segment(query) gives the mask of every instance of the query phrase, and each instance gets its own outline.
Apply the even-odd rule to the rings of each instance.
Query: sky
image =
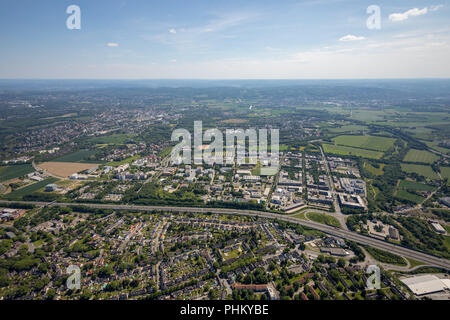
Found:
[[[384,78],[450,78],[450,0],[423,1],[409,0],[371,1],[359,0],[168,0],[162,1],[144,0],[1,0],[0,5],[0,78],[7,79],[245,79],[361,79]],[[80,7],[80,29],[69,29],[66,22],[71,15],[66,11],[71,4]],[[379,29],[368,28],[367,21],[371,14],[366,11],[371,4],[380,7]]]

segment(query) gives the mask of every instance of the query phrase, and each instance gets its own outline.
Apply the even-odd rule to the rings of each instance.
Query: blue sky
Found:
[[[329,0],[282,1],[264,0],[214,0],[162,1],[140,0],[1,0],[0,5],[0,78],[36,78],[135,79],[157,78],[222,79],[244,79],[393,78],[450,77],[450,0],[425,1]],[[81,30],[69,30],[66,26],[66,8],[74,3],[81,8]],[[369,5],[378,5],[381,9],[381,30],[369,30],[366,25],[367,15],[366,10]]]

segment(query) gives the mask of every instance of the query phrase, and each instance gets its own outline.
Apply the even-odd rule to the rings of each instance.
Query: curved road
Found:
[[[38,202],[14,201],[0,201],[0,203],[18,203],[31,204],[43,206],[51,205],[68,206],[85,206],[93,208],[105,209],[153,211],[186,212],[227,214],[240,215],[259,217],[270,219],[276,219],[313,228],[328,234],[356,242],[360,244],[371,246],[375,248],[400,255],[405,257],[424,262],[428,265],[439,267],[450,270],[450,261],[445,259],[390,243],[351,231],[337,228],[311,221],[299,219],[274,213],[250,210],[239,210],[219,208],[203,208],[187,207],[153,206],[125,205],[103,204],[79,203]]]

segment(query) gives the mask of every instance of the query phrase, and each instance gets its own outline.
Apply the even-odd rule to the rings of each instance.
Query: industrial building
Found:
[[[400,279],[414,294],[418,296],[440,292],[447,290],[450,290],[450,279],[441,279],[434,275],[419,275],[421,276],[416,276],[404,279]]]

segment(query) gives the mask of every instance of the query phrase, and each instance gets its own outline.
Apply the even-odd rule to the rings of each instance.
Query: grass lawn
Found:
[[[394,145],[395,139],[393,138],[389,138],[377,136],[365,135],[342,135],[333,139],[336,145],[340,145],[371,150],[380,151],[386,151]]]
[[[308,212],[310,213],[306,213],[306,217],[311,220],[319,223],[328,225],[336,227],[341,227],[341,225],[340,223],[335,217],[328,215],[320,213],[312,212]]]
[[[295,218],[306,220],[305,213],[305,211],[299,213],[297,213],[292,216]]]
[[[224,253],[222,255],[224,260],[228,260],[238,258],[240,254],[240,252],[237,248],[236,250],[228,251],[230,252]]]
[[[402,163],[401,167],[404,172],[411,173],[416,173],[430,179],[434,179],[438,180],[439,176],[432,170],[431,166],[423,165],[410,164],[406,164]]]
[[[323,144],[324,151],[327,153],[339,155],[344,156],[354,156],[372,159],[379,159],[383,156],[382,152],[351,147],[338,145]]]
[[[31,164],[18,164],[20,165],[0,166],[0,182],[9,180],[17,178],[25,175],[34,171],[34,169]]]
[[[440,158],[436,155],[430,152],[425,150],[422,150],[410,149],[403,160],[405,162],[414,162],[430,164]]]
[[[406,258],[410,264],[410,268],[411,268],[418,266],[423,265],[426,263],[419,261],[409,258]]]

